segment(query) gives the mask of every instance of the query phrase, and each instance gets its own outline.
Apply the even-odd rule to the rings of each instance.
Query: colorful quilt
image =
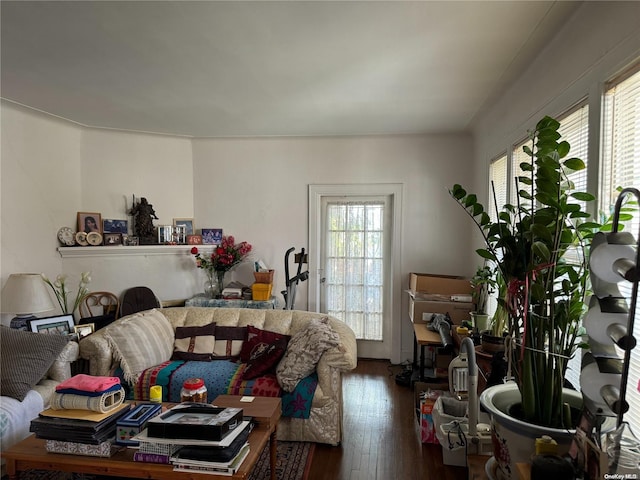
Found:
[[[251,380],[243,380],[242,375],[247,364],[237,363],[229,360],[203,361],[181,361],[168,361],[148,369],[144,371],[130,393],[129,398],[140,401],[148,401],[150,388],[153,384],[162,386],[163,394],[163,401],[174,402],[180,402],[180,392],[185,379],[192,378],[202,378],[207,388],[207,397],[210,402],[221,394],[275,397],[282,397],[282,415],[286,417],[303,418],[309,418],[312,400],[318,381],[316,372],[300,381],[294,391],[289,393],[283,391],[277,381],[275,374],[267,374]]]

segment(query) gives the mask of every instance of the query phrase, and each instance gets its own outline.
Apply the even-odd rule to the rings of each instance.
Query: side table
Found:
[[[204,294],[198,294],[185,301],[185,306],[190,307],[207,307],[230,308],[266,309],[275,309],[277,306],[277,302],[276,298],[272,296],[269,300],[263,300],[227,299],[210,298]]]

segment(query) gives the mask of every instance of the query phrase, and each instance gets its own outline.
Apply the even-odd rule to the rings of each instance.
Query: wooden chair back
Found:
[[[120,303],[117,296],[111,292],[101,291],[91,292],[83,299],[80,308],[80,312],[81,318],[88,318],[96,316],[113,316],[114,319],[117,318],[120,310]]]

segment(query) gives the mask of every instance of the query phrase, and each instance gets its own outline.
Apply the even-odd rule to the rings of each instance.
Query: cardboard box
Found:
[[[430,390],[438,392],[441,394],[449,395],[449,386],[448,381],[444,380],[443,382],[424,382],[418,381],[414,383],[414,387],[415,405],[416,413],[419,415],[421,400],[421,394]]]
[[[463,277],[457,276],[442,275],[421,273],[410,273],[410,291],[432,294],[454,295],[459,294],[470,294],[472,290],[471,284],[469,279]]]
[[[431,319],[432,314],[437,313],[448,313],[454,324],[459,325],[465,320],[470,320],[470,313],[474,308],[474,304],[465,302],[449,302],[441,301],[421,300],[409,291],[410,302],[409,300],[409,314],[410,318],[413,323],[429,323]]]

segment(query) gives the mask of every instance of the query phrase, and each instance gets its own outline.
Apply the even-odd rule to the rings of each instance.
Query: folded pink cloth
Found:
[[[120,380],[118,377],[96,376],[92,376],[84,374],[78,374],[62,382],[56,387],[56,391],[71,388],[77,390],[89,392],[102,392],[114,386],[120,384]]]

